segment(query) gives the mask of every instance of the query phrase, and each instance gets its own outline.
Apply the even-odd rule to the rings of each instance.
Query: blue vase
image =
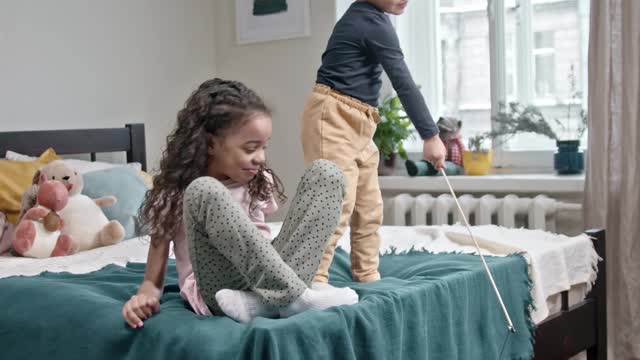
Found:
[[[557,140],[557,151],[554,155],[554,168],[559,175],[566,175],[581,174],[584,169],[584,154],[579,150],[580,140]]]

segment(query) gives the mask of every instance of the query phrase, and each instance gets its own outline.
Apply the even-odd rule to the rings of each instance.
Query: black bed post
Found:
[[[590,293],[587,297],[596,300],[597,345],[592,347],[587,350],[587,360],[603,360],[607,359],[607,310],[606,271],[605,230],[600,229],[598,230],[589,230],[585,233],[591,237],[596,251],[602,260],[598,264],[598,279]]]
[[[145,130],[143,123],[136,123],[134,124],[126,124],[126,126],[130,132],[130,149],[127,153],[127,162],[137,162],[141,163],[142,170],[147,171],[146,160]]]

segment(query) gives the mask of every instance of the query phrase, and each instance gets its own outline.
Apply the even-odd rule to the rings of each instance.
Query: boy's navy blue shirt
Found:
[[[380,79],[383,68],[389,77],[408,115],[422,138],[427,139],[438,133],[438,129],[417,86],[414,82],[405,62],[396,32],[386,14],[368,2],[354,2],[337,23],[329,40],[327,48],[322,56],[322,64],[317,73],[317,82],[326,85],[339,92],[360,100],[376,108],[382,81]]]

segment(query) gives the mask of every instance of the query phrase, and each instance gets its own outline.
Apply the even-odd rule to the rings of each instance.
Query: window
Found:
[[[457,0],[441,1],[438,9],[440,26],[442,67],[442,95],[443,102],[439,112],[443,115],[464,119],[462,131],[464,136],[469,136],[475,133],[490,130],[491,89],[490,68],[490,51],[489,32],[487,16],[487,1]],[[436,119],[441,114],[432,114]]]
[[[507,19],[512,18],[513,25],[509,26],[510,32],[525,40],[518,48],[520,60],[516,63],[516,71],[519,75],[521,84],[518,88],[518,93],[513,99],[521,103],[537,105],[549,123],[554,124],[557,119],[573,124],[579,124],[580,108],[586,108],[586,67],[588,35],[588,2],[584,0],[521,0],[504,3]],[[556,142],[545,137],[533,134],[522,134],[513,138],[503,146],[503,150],[553,150]],[[570,76],[572,72],[575,79],[574,89],[572,92]],[[567,120],[568,104],[572,104],[572,110]],[[582,142],[582,146],[586,146],[586,136]],[[561,128],[555,127],[556,132],[561,132]]]
[[[554,31],[542,31],[534,33],[535,39],[533,52],[535,59],[535,95],[537,99],[553,98],[555,93],[555,59],[554,36]]]
[[[405,14],[393,18],[408,65],[434,117],[445,116],[459,117],[463,122],[462,133],[465,138],[492,129],[491,114],[496,112],[499,103],[514,101],[538,106],[549,121],[567,118],[567,104],[573,104],[572,120],[577,121],[580,109],[587,106],[586,68],[589,16],[589,0],[420,0],[411,2]],[[501,145],[498,150],[506,152],[526,150],[533,157],[537,151],[555,151],[555,142],[537,135],[522,134]],[[405,146],[409,151],[420,152],[422,147],[418,137]],[[338,18],[352,1],[338,0]],[[569,72],[573,68],[576,88],[572,91],[570,87]]]

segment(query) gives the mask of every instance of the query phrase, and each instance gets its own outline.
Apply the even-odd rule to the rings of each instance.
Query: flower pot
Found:
[[[393,174],[395,166],[395,162],[397,154],[395,153],[390,153],[392,154],[389,154],[387,160],[381,153],[378,168],[378,175],[381,176],[388,176]]]
[[[554,168],[558,175],[564,175],[581,174],[584,169],[584,154],[579,150],[580,140],[557,140],[557,151],[554,155]]]
[[[476,152],[465,150],[463,153],[463,163],[464,169],[466,174],[475,176],[478,175],[487,175],[491,169],[492,161],[492,155],[491,151],[483,152]]]

